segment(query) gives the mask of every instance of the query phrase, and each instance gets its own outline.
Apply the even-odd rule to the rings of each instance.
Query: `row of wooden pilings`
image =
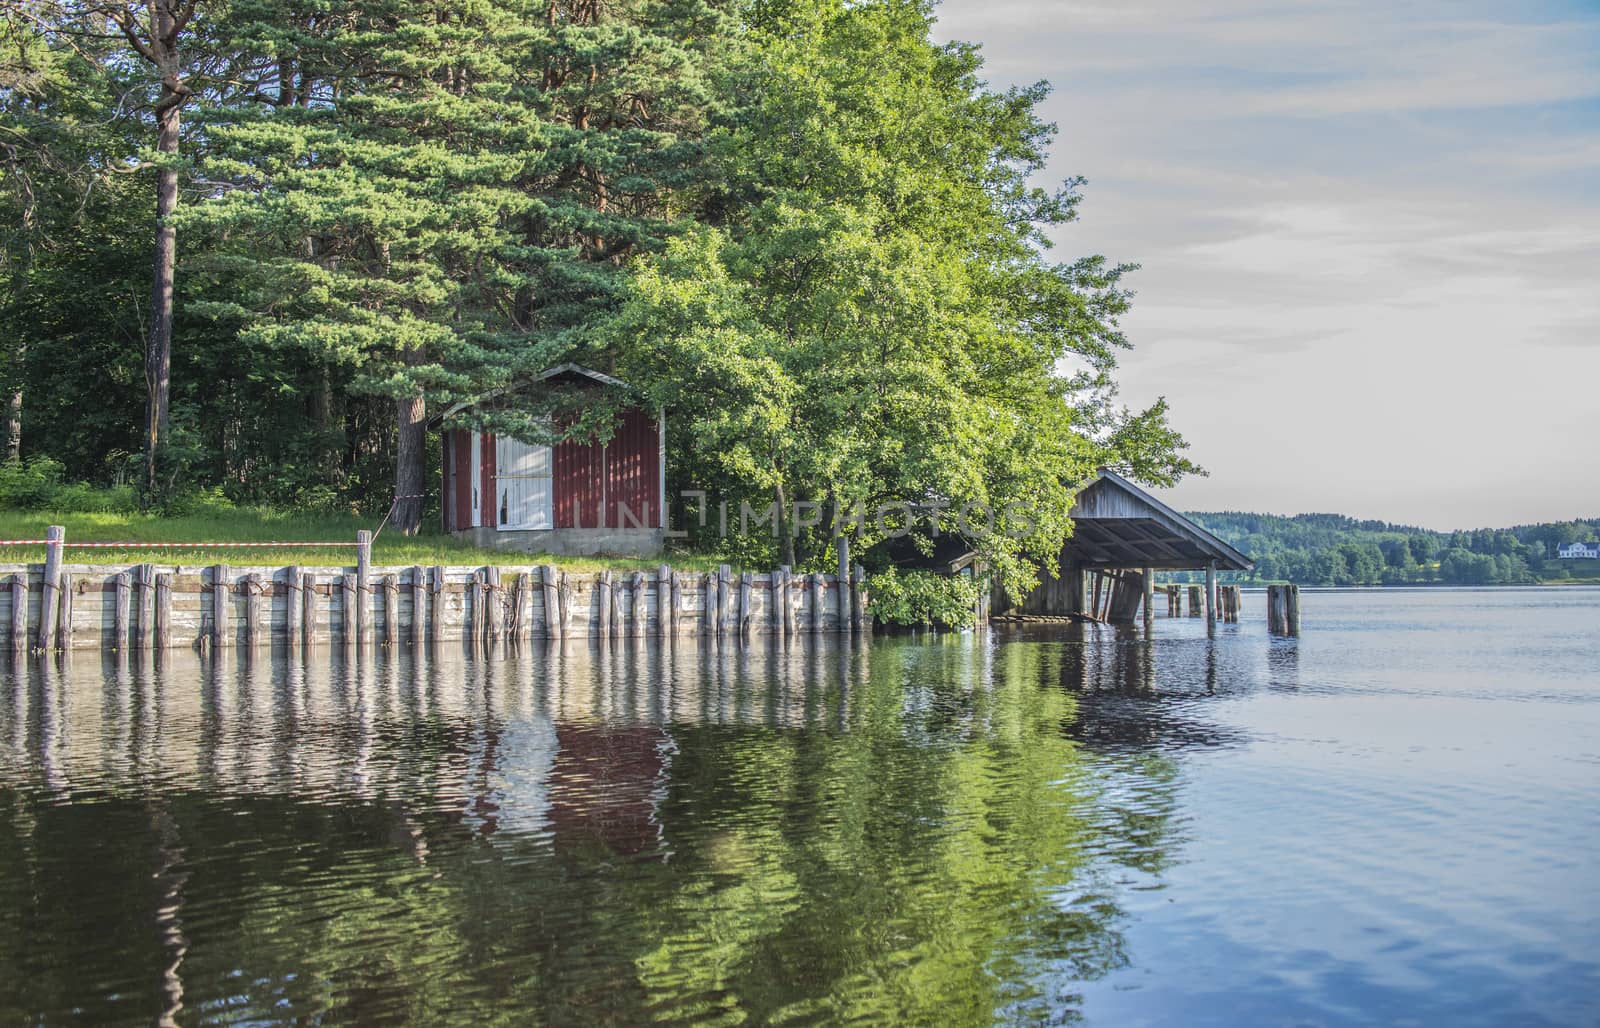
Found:
[[[1269,634],[1298,635],[1300,630],[1299,591],[1296,585],[1267,586],[1267,608]],[[1218,620],[1225,623],[1237,623],[1242,609],[1242,593],[1239,585],[1217,585],[1215,589],[1215,613]],[[1163,587],[1166,601],[1166,617],[1179,617],[1184,615],[1184,585],[1169,584]],[[1188,585],[1187,590],[1187,616],[1201,617],[1205,615],[1204,585]]]

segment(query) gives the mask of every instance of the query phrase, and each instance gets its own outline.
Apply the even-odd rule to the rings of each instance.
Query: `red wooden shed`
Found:
[[[445,530],[484,547],[572,555],[609,554],[651,556],[662,551],[665,525],[665,418],[661,411],[624,405],[608,443],[564,441],[552,447],[468,429],[448,429],[443,432],[441,511]],[[575,384],[631,391],[625,382],[570,362],[543,372],[538,383]],[[463,403],[446,412],[446,418],[468,407]]]

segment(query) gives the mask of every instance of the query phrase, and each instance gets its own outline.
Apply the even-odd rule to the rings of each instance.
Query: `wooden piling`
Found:
[[[671,634],[675,636],[679,630],[679,613],[682,609],[682,576],[677,573],[672,573],[670,583]]]
[[[611,636],[611,571],[607,569],[598,574],[595,592],[595,603],[598,625],[598,634],[602,643],[609,643]]]
[[[515,600],[512,610],[512,627],[510,635],[513,641],[520,645],[532,636],[532,613],[533,575],[529,570],[518,574]]]
[[[1151,567],[1142,568],[1143,616],[1144,627],[1147,635],[1153,626],[1154,610],[1154,571]]]
[[[717,571],[717,627],[720,634],[729,634],[733,628],[731,607],[733,602],[730,564],[721,564]]]
[[[360,584],[360,577],[358,573],[345,573],[340,576],[342,611],[341,625],[342,629],[342,644],[347,648],[354,645],[357,641],[360,629],[358,595]]]
[[[301,615],[303,610],[300,594],[300,585],[301,567],[291,566],[285,569],[284,630],[289,652],[293,653],[302,643]]]
[[[703,595],[704,599],[704,608],[701,629],[702,634],[716,635],[718,629],[717,621],[718,613],[718,595],[717,576],[713,573],[706,573],[704,581]]]
[[[631,618],[628,628],[628,637],[641,638],[646,634],[648,615],[648,599],[646,589],[646,574],[642,571],[634,571],[631,578]]]
[[[155,606],[153,620],[154,647],[158,652],[167,649],[171,644],[172,606],[172,593],[173,575],[169,572],[157,574],[155,584]]]
[[[789,637],[796,635],[794,611],[790,598],[790,566],[785,565],[780,567],[781,576],[780,583],[780,608],[783,622],[784,636]]]
[[[1206,569],[1205,594],[1204,600],[1207,635],[1214,635],[1216,626],[1216,605],[1215,601],[1216,581],[1216,572],[1214,562],[1208,562]]]
[[[825,576],[819,572],[814,572],[809,575],[811,590],[811,605],[810,630],[814,633],[820,633],[824,630],[825,596],[826,583]]]
[[[261,615],[262,583],[259,574],[252,573],[244,577],[241,584],[245,597],[245,629],[246,645],[252,647],[261,643]]]
[[[741,573],[739,587],[738,634],[743,637],[748,637],[751,633],[753,617],[753,607],[754,573],[746,571]]]
[[[372,533],[366,529],[357,532],[356,615],[356,624],[359,641],[364,645],[370,642],[372,638],[371,549]]]
[[[864,600],[865,570],[861,564],[855,564],[851,571],[850,582],[850,603],[851,625],[853,631],[859,633],[864,626],[866,613]]]
[[[217,564],[212,566],[212,638],[214,655],[222,653],[231,644],[230,603],[230,588],[228,564]]]
[[[555,566],[546,564],[540,570],[544,604],[544,627],[546,637],[552,639],[562,638],[561,604],[558,595],[558,581]]]
[[[1288,635],[1297,637],[1300,633],[1301,625],[1299,602],[1299,585],[1291,584],[1285,587],[1285,626]]]
[[[1191,617],[1198,617],[1202,615],[1202,608],[1201,587],[1197,585],[1190,585],[1188,588],[1188,605],[1187,614]]]
[[[114,648],[120,651],[128,649],[129,643],[129,629],[131,593],[131,575],[127,572],[121,572],[114,577],[115,598],[113,628]]]
[[[479,647],[486,637],[485,599],[486,593],[485,570],[481,567],[473,572],[471,581],[466,619],[467,636],[475,649]]]
[[[384,598],[383,609],[383,640],[385,645],[394,646],[398,640],[398,603],[399,585],[397,577],[393,573],[382,576],[381,589]]]
[[[623,637],[626,629],[625,620],[625,613],[622,601],[623,587],[622,578],[619,572],[614,582],[611,594],[611,614],[612,636],[613,640]]]
[[[669,565],[662,564],[657,567],[657,594],[658,635],[663,638],[668,638],[675,633],[675,606],[673,602],[672,571]]]
[[[317,590],[315,574],[301,571],[300,578],[299,598],[301,605],[301,620],[304,643],[308,649],[315,641],[317,626]]]
[[[497,644],[503,635],[505,622],[503,595],[500,584],[500,569],[496,566],[489,566],[484,569],[484,603],[485,641],[489,644]]]
[[[416,565],[411,568],[411,605],[412,616],[410,637],[413,647],[420,649],[425,639],[427,615],[427,590],[423,566]]]
[[[445,588],[445,572],[443,566],[432,566],[430,570],[429,597],[429,612],[428,639],[435,644],[441,640],[444,626]]]
[[[837,568],[836,577],[838,592],[838,623],[840,633],[849,632],[855,623],[851,611],[851,566],[849,537],[842,534],[837,537],[835,544]]]
[[[50,649],[56,626],[60,586],[60,579],[64,533],[64,526],[49,526],[47,530],[47,544],[41,591],[41,603],[36,645],[41,651]]]
[[[140,651],[149,648],[153,625],[155,566],[147,563],[138,566],[135,570],[135,583],[136,587],[133,649]]]
[[[73,623],[73,609],[75,593],[72,573],[62,570],[59,575],[60,591],[60,599],[57,623],[54,627],[55,641],[55,648],[64,653],[69,653],[72,647]]]
[[[10,575],[11,609],[9,640],[11,652],[15,654],[24,652],[28,647],[28,581],[26,572]]]

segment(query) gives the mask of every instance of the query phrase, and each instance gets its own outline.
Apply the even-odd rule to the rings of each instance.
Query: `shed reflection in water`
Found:
[[[534,644],[499,660],[315,651],[303,658],[162,656],[160,668],[84,659],[14,668],[0,690],[0,1014],[7,1020],[149,1021],[337,1019],[500,1022],[869,1020],[971,1023],[1072,1015],[1075,983],[1127,964],[1118,895],[1125,869],[1157,873],[1172,859],[1177,772],[1148,742],[1225,746],[1234,740],[1187,701],[1234,688],[1213,646],[1170,654],[1192,672],[1158,684],[1149,642],[1091,634],[1088,641],[1010,637],[725,643]]]

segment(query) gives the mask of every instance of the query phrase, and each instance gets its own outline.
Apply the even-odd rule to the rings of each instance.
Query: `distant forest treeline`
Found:
[[[1577,578],[1600,578],[1600,560],[1556,560],[1558,546],[1572,542],[1591,542],[1600,539],[1600,519],[1515,526],[1511,528],[1445,532],[1331,514],[1274,515],[1242,512],[1197,512],[1186,515],[1255,559],[1255,572],[1237,577],[1239,581],[1286,581],[1309,585],[1336,586],[1429,584],[1516,584]]]

